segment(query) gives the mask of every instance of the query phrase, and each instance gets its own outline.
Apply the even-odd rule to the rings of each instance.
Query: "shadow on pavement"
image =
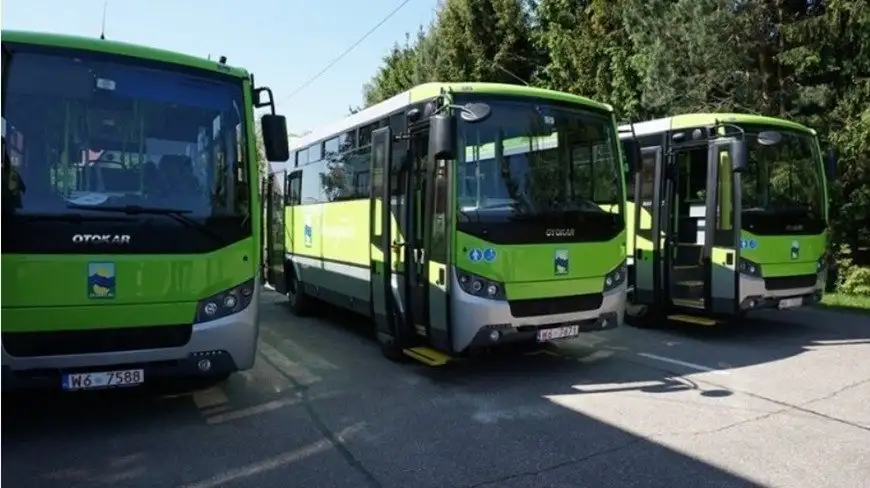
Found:
[[[440,369],[392,363],[382,358],[363,318],[334,310],[321,315],[328,321],[294,318],[281,300],[265,300],[261,314],[271,336],[282,338],[307,354],[303,358],[273,341],[269,342],[299,368],[307,368],[318,380],[286,393],[296,404],[267,413],[209,426],[187,398],[168,397],[159,391],[110,391],[79,395],[3,396],[3,483],[18,487],[65,488],[92,486],[167,487],[372,487],[376,488],[521,487],[621,488],[631,486],[672,488],[678,486],[715,487],[762,486],[746,478],[664,444],[661,439],[680,431],[680,419],[655,421],[655,407],[648,398],[615,400],[620,393],[651,393],[673,402],[684,402],[677,395],[697,392],[709,408],[714,430],[763,414],[744,405],[734,406],[728,390],[707,387],[657,370],[617,360],[615,356],[596,358],[601,347],[562,353],[549,350],[530,355],[496,353]],[[837,336],[823,328],[768,325],[765,332],[752,329],[710,339],[735,344],[785,337],[793,345],[777,354],[797,354],[801,343]],[[651,409],[649,422],[657,431],[627,430],[615,420],[632,400]],[[678,333],[668,330],[654,333],[657,340]],[[602,347],[617,342],[602,333]]]

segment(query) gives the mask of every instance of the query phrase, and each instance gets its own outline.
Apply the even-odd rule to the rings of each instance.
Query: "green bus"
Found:
[[[269,160],[287,161],[289,151],[284,117],[276,115],[270,89],[254,88],[253,79],[245,70],[227,65],[225,58],[214,61],[127,43],[54,34],[3,30],[2,35],[2,175],[3,179],[2,228],[2,368],[4,389],[43,386],[74,390],[138,385],[161,377],[195,377],[211,381],[253,366],[257,344],[260,234],[259,167],[253,116],[254,107],[272,108],[262,119],[265,151]]]
[[[835,175],[836,165],[831,152],[825,164],[815,130],[797,123],[777,118],[740,114],[687,114],[619,126],[626,154],[631,155],[628,212],[629,243],[629,293],[628,322],[649,327],[665,318],[707,326],[741,317],[747,312],[767,308],[790,308],[819,302],[827,281],[826,251],[828,238],[828,178]]]
[[[513,85],[478,83],[429,83],[418,86],[291,142],[291,161],[272,165],[269,177],[267,279],[280,293],[287,293],[293,312],[304,316],[325,302],[373,317],[383,354],[394,361],[410,357],[435,367],[473,350],[506,344],[547,342],[619,326],[624,317],[626,277],[625,256],[624,178],[618,134],[611,106],[570,94]]]

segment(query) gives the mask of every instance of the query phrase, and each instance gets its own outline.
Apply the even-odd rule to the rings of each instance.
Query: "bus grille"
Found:
[[[601,306],[604,296],[600,293],[594,293],[592,294],[575,295],[562,297],[515,300],[509,300],[510,311],[513,317],[526,317],[577,312],[595,310]]]
[[[18,357],[27,357],[84,354],[178,347],[185,345],[190,339],[192,332],[192,325],[181,325],[159,326],[112,329],[97,329],[73,331],[19,332],[2,332],[3,347],[10,355]]]
[[[807,275],[801,275],[765,278],[765,286],[767,290],[783,290],[812,287],[815,286],[817,282],[817,276],[814,274],[809,274]]]

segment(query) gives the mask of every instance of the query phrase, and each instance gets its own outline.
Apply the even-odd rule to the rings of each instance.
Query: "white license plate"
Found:
[[[799,297],[800,298],[792,298],[784,299],[780,300],[778,305],[780,309],[799,307],[803,304],[803,299]]]
[[[108,388],[139,385],[144,382],[144,369],[133,369],[128,370],[67,374],[62,375],[62,386],[64,390],[80,390],[89,389]]]
[[[570,326],[566,326],[546,329],[542,329],[537,332],[537,338],[538,342],[545,342],[562,339],[576,337],[580,335],[580,329],[579,325],[572,325]]]

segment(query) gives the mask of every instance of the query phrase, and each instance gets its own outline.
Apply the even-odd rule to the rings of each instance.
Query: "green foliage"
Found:
[[[736,111],[783,117],[809,125],[817,130],[824,150],[833,149],[838,159],[838,179],[830,185],[833,250],[842,244],[856,250],[870,248],[870,11],[865,0],[442,0],[435,21],[392,49],[363,91],[367,107],[426,81],[487,81],[523,83],[581,94],[613,105],[621,120],[639,120],[683,112]],[[839,287],[863,291],[867,270],[845,272]],[[855,268],[870,264],[869,252],[854,254]]]
[[[856,266],[853,257],[853,251],[846,245],[841,245],[838,250],[836,261],[837,270],[838,274],[836,284],[837,291],[846,295],[865,296],[870,297],[870,267],[864,266]]]

